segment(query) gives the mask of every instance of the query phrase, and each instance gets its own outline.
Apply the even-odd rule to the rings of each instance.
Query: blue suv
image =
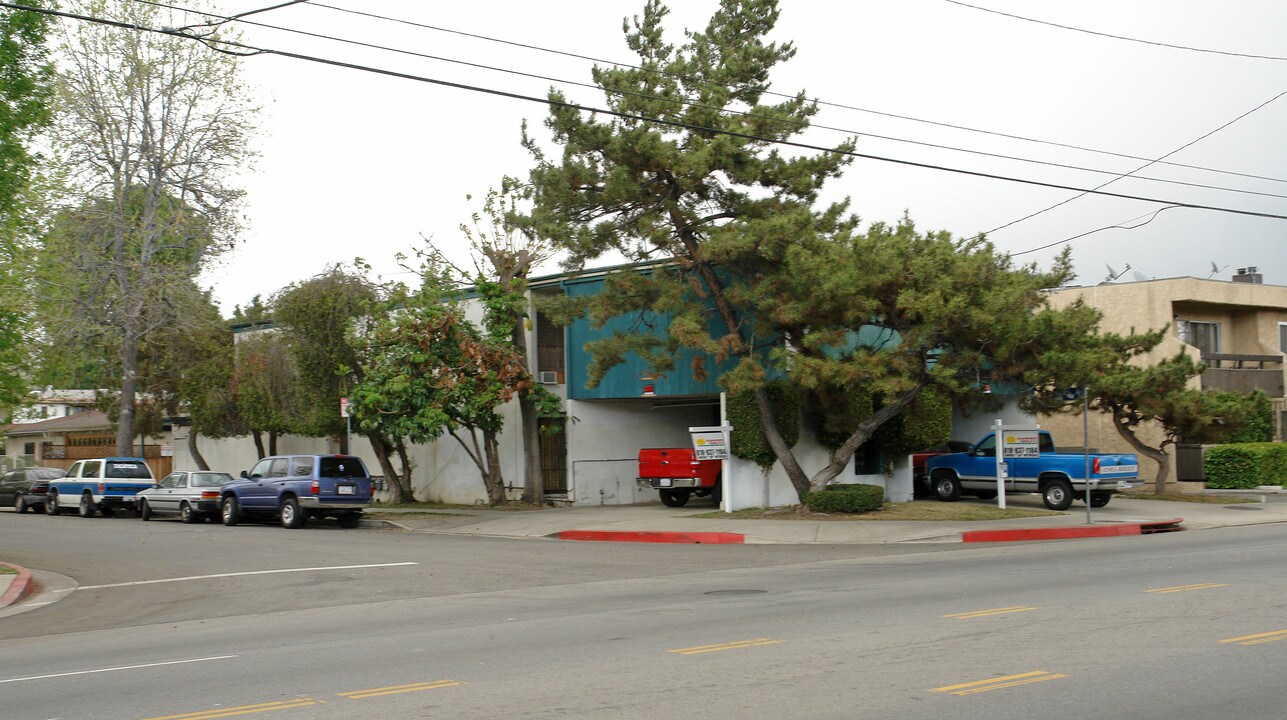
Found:
[[[263,458],[249,471],[242,471],[239,478],[222,486],[220,493],[220,513],[224,525],[234,526],[244,519],[277,518],[284,528],[302,528],[309,517],[335,517],[342,528],[358,527],[362,511],[372,502],[373,482],[365,466],[359,458],[346,455],[279,455]]]

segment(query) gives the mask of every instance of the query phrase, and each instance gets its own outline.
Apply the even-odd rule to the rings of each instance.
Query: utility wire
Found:
[[[943,0],[948,3],[967,8],[1032,23],[1039,24],[1066,30],[1135,43],[1169,48],[1194,52],[1253,59],[1276,61],[1287,61],[1287,57],[1265,55],[1216,50],[1141,39],[1085,29],[1031,18],[966,3],[959,0]]]
[[[1103,183],[1095,188],[1070,197],[1064,200],[988,231],[989,234],[1011,226],[1069,203],[1124,178],[1131,177],[1134,173],[1144,169],[1201,141],[1226,128],[1287,94],[1287,91],[1283,91],[1229,121],[1153,161],[1145,164],[1135,170]]]
[[[547,106],[616,117],[624,120],[729,136],[750,141],[776,145],[970,176],[1139,201],[1248,216],[1287,220],[1287,215],[1192,203],[1188,203],[1065,185],[880,156],[792,141],[765,137],[627,113],[548,98],[542,98],[353,63],[270,48],[257,47],[234,41],[202,38],[174,29],[154,28],[118,21],[45,8],[33,7],[0,0],[0,7],[33,12],[136,31],[163,34],[201,42],[209,46],[224,45],[234,48],[233,54],[258,55],[266,54],[457,89],[540,104]]]
[[[450,58],[254,21],[241,20],[241,16],[228,17],[153,0],[134,0],[139,3],[220,19],[205,25],[215,25],[235,19],[243,24],[357,46],[480,69],[606,92],[621,96],[638,97],[649,100],[668,101],[670,99],[644,93],[604,88],[593,84],[541,75]],[[866,138],[872,138],[1031,164],[1114,176],[1114,181],[1123,177],[1120,172],[1063,163],[1059,163],[889,136],[789,119],[777,118],[686,101],[673,101],[682,106],[709,110],[725,114],[782,123],[802,129],[813,128],[834,131]],[[1136,174],[1144,168],[1138,168],[1127,175],[1138,180],[1257,196],[1287,199],[1287,195],[1156,177]],[[1149,164],[1161,163],[1161,159],[1154,159]]]
[[[1152,158],[1065,143],[982,129],[826,101],[811,97],[809,101],[824,107],[831,107],[900,120],[1031,143],[1040,144],[1140,161],[1148,161]],[[643,69],[638,66],[550,48],[473,33],[357,10],[340,7],[315,0],[309,6],[425,29],[577,59],[637,70]],[[1176,162],[1165,162],[1159,164],[1275,182],[1287,182],[1285,179],[1218,169]],[[766,95],[794,100],[794,96],[772,91],[765,91]]]

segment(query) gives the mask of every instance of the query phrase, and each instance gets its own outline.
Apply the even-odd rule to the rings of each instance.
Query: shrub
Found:
[[[1204,467],[1207,479],[1206,486],[1210,488],[1231,489],[1249,489],[1264,485],[1278,485],[1287,487],[1287,444],[1266,442],[1223,445],[1210,448],[1204,454]]]
[[[838,484],[829,486],[820,491],[808,493],[803,503],[814,512],[862,513],[880,509],[884,501],[884,487],[867,484]]]

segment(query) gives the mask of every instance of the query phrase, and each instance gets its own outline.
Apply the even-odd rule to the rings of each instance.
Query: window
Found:
[[[319,469],[319,476],[327,478],[367,477],[367,472],[359,459],[355,457],[338,456],[321,458]]]
[[[1177,334],[1182,341],[1199,349],[1202,355],[1206,355],[1220,352],[1220,324],[1215,322],[1179,320],[1177,324]]]
[[[564,348],[564,331],[562,327],[556,324],[546,315],[538,311],[536,317],[537,371],[565,371]]]
[[[306,477],[311,476],[313,469],[313,458],[309,457],[297,457],[292,458],[291,475],[298,477]]]
[[[288,473],[289,460],[286,458],[279,458],[273,460],[268,473],[270,477],[287,477]]]
[[[860,446],[854,455],[854,469],[855,475],[873,475],[883,473],[883,462],[879,444],[872,442],[867,442]]]
[[[149,469],[144,463],[134,462],[108,461],[106,470],[105,477],[109,478],[126,479],[149,479],[151,476]],[[88,473],[89,462],[86,466]]]
[[[1287,354],[1287,322],[1280,322],[1278,326],[1279,332],[1279,351]]]
[[[268,476],[270,473],[271,460],[262,460],[256,464],[249,474],[251,478]]]
[[[176,485],[177,475],[173,474],[163,479],[158,483],[158,487],[165,489],[174,488]]]
[[[95,461],[86,461],[82,467],[80,477],[87,478],[98,477],[101,465],[101,461],[93,460]]]

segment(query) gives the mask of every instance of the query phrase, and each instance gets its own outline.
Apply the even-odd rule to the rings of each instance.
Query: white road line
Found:
[[[6,683],[35,680],[80,675],[164,666],[237,658],[237,655],[225,655],[191,659],[161,662],[136,665],[87,670],[0,680],[0,683]]]
[[[55,592],[69,592],[79,590],[103,589],[165,583],[230,577],[286,573],[335,570],[344,570],[419,565],[415,562],[401,562],[361,565],[297,568],[228,573],[170,578],[142,581],[86,586],[56,590]]]

